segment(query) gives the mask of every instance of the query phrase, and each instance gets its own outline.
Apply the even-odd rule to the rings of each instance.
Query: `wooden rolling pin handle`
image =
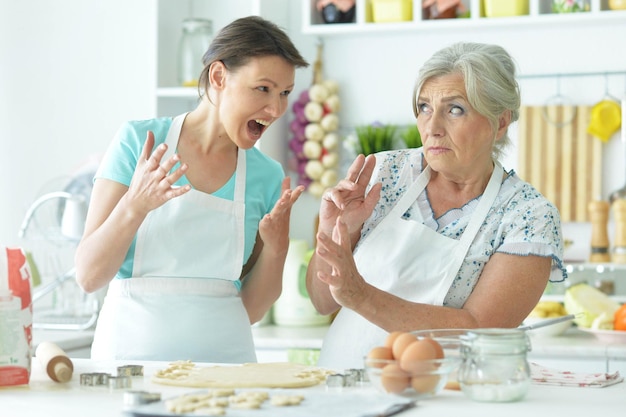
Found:
[[[71,380],[73,372],[73,364],[71,360],[64,351],[55,344],[50,342],[43,342],[38,345],[36,352],[36,356],[46,371],[49,377],[56,382],[60,382],[63,383]]]
[[[588,205],[588,209],[592,227],[590,262],[611,262],[611,257],[609,251],[610,245],[608,235],[608,231],[609,203],[605,201],[591,201]]]
[[[616,263],[626,264],[626,200],[622,199],[618,199],[613,202],[613,208],[616,227],[616,232],[614,246],[613,258]]]

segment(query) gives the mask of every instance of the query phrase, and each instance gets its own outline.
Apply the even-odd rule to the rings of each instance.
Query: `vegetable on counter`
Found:
[[[624,304],[615,312],[614,317],[614,330],[626,331],[626,304]]]
[[[579,283],[567,289],[564,298],[564,304],[565,308],[569,314],[580,314],[574,321],[580,328],[587,328],[607,330],[613,330],[614,326],[614,317],[617,311],[624,307],[618,302],[599,290],[585,283]]]

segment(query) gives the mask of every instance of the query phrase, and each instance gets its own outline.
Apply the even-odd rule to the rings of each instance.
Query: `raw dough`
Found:
[[[218,366],[196,367],[192,362],[186,361],[173,362],[167,369],[157,371],[152,377],[152,381],[159,384],[201,388],[251,388],[255,387],[270,388],[300,388],[313,386],[324,382],[327,376],[335,373],[321,368],[289,363],[254,363],[232,366]]]

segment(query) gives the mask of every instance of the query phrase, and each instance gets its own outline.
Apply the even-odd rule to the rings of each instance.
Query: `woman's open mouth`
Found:
[[[260,138],[265,129],[272,123],[266,120],[258,119],[254,120],[250,120],[247,125],[250,134],[255,140]]]

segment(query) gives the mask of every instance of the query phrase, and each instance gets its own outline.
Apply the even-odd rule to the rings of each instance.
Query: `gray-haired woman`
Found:
[[[194,110],[179,116],[128,122],[117,133],[96,175],[84,235],[76,251],[77,280],[84,290],[90,292],[108,285],[107,296],[98,320],[91,358],[101,359],[188,360],[202,362],[256,362],[250,325],[262,318],[281,293],[283,267],[288,248],[290,210],[303,188],[292,190],[280,164],[264,155],[254,146],[268,127],[286,112],[289,94],[294,88],[295,68],[308,66],[285,33],[274,24],[259,17],[246,17],[232,22],[218,33],[205,54],[200,86],[202,93],[198,106]]]
[[[524,182],[512,171],[504,171],[497,159],[508,140],[507,129],[519,117],[520,93],[515,77],[515,64],[507,52],[499,46],[473,43],[458,43],[437,52],[422,66],[414,90],[413,107],[423,144],[423,148],[383,152],[369,157],[358,156],[350,168],[345,179],[324,195],[321,204],[317,248],[308,268],[307,285],[311,299],[320,313],[331,314],[340,309],[324,341],[319,364],[337,369],[362,366],[362,359],[372,347],[383,343],[388,332],[443,328],[517,327],[540,299],[548,280],[560,281],[567,277],[562,265],[563,244],[558,210],[529,184]]]

